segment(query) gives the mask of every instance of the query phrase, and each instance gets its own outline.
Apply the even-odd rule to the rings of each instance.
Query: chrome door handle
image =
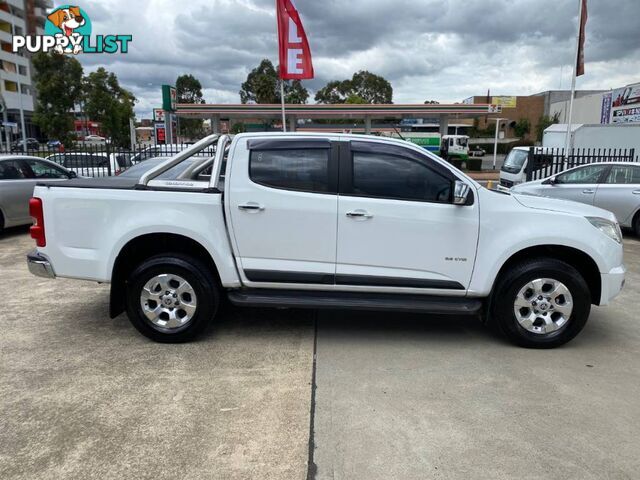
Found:
[[[352,218],[366,218],[368,219],[373,217],[373,215],[365,211],[359,210],[355,210],[357,211],[351,211],[346,213],[346,216]]]
[[[640,195],[640,190],[636,190],[632,191],[632,194],[636,195]]]
[[[595,192],[595,190],[591,189],[586,189],[581,192],[584,194],[594,194]]]
[[[265,207],[261,205],[256,203],[250,202],[250,203],[238,205],[239,210],[250,211],[262,211],[266,208]]]

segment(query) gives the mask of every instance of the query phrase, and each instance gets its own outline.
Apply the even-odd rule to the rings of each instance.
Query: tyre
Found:
[[[636,236],[640,237],[640,213],[637,213],[633,225],[634,231],[636,235]]]
[[[584,327],[590,314],[591,300],[589,288],[581,274],[570,265],[559,260],[542,258],[522,262],[513,266],[499,278],[491,299],[490,320],[510,341],[519,346],[530,348],[552,348],[565,344],[576,336]]]
[[[165,343],[179,343],[192,340],[205,328],[214,317],[218,309],[220,294],[213,272],[196,259],[181,254],[165,254],[149,258],[139,265],[128,278],[126,292],[126,312],[133,326],[142,334],[155,341]]]

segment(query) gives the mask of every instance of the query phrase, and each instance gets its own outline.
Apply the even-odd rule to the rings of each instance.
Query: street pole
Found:
[[[2,107],[3,121],[3,128],[5,135],[5,139],[6,143],[7,153],[10,153],[11,149],[10,141],[9,137],[8,116],[7,108],[6,103],[3,96],[0,93],[0,106]],[[1,146],[1,141],[0,144]]]
[[[579,5],[578,22],[578,33],[576,37],[576,44],[573,68],[572,82],[571,87],[571,93],[569,105],[569,116],[565,140],[564,168],[566,171],[568,164],[569,152],[572,145],[571,136],[573,108],[576,84],[578,59],[580,43],[580,30],[582,15],[582,0],[578,0]]]
[[[505,119],[501,118],[496,118],[496,122],[495,137],[494,142],[493,163],[493,168],[491,169],[495,170],[496,169],[497,157],[497,148],[498,142],[499,126],[501,121]]]
[[[20,112],[20,117],[22,134],[23,150],[25,154],[27,153],[26,130],[25,124],[24,111],[22,97],[22,87],[20,82],[18,80],[18,92]]]
[[[286,125],[285,102],[284,91],[284,81],[285,80],[281,79],[280,84],[281,95],[282,117],[282,126],[283,132],[287,132]]]

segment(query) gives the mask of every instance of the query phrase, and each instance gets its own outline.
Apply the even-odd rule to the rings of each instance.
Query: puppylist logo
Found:
[[[116,34],[91,36],[92,27],[90,19],[86,12],[78,6],[64,5],[53,10],[47,17],[43,35],[19,36],[13,35],[12,49],[15,54],[21,49],[25,49],[30,52],[47,52],[51,50],[61,54],[66,53],[72,54],[87,53],[127,53],[132,36]]]

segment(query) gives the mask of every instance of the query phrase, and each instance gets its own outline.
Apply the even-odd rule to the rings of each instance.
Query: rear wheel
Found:
[[[491,300],[491,319],[508,339],[517,345],[530,348],[551,348],[559,346],[571,340],[583,329],[589,316],[591,305],[590,291],[585,281],[579,272],[569,264],[555,259],[536,259],[517,264],[509,269],[499,280]]]
[[[636,236],[640,237],[640,213],[639,211],[636,215],[633,225]]]
[[[155,341],[167,343],[178,343],[191,340],[197,336],[215,316],[218,308],[220,295],[212,273],[207,267],[195,259],[179,254],[165,254],[147,259],[134,270],[127,283],[127,314],[134,327],[142,334]]]

